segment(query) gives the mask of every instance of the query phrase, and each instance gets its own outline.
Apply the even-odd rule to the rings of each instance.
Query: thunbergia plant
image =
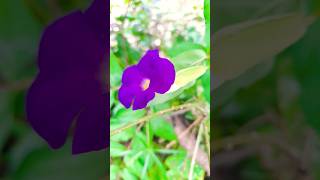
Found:
[[[127,67],[124,71],[122,77],[122,84],[119,90],[118,96],[120,101],[126,108],[130,108],[132,105],[132,109],[135,110],[141,109],[146,107],[148,103],[155,97],[155,93],[163,94],[168,91],[175,80],[175,72],[174,65],[167,59],[159,57],[159,50],[155,49],[156,50],[148,50],[144,56],[140,60],[138,64]]]
[[[109,75],[107,66],[108,66],[107,60],[109,47],[108,27],[109,23],[107,16],[109,9],[107,0],[94,0],[90,7],[83,12],[77,11],[59,19],[45,29],[39,49],[38,62],[39,72],[36,78],[28,92],[26,108],[27,112],[27,118],[31,125],[38,134],[47,141],[52,148],[60,148],[65,142],[69,132],[74,132],[73,138],[72,151],[75,154],[104,149],[109,145],[109,129],[108,122],[110,117],[109,106],[109,96],[107,80]],[[74,128],[70,127],[74,124]]]

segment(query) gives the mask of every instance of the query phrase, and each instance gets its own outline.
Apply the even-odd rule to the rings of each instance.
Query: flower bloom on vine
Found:
[[[119,100],[126,108],[130,108],[132,106],[132,110],[136,110],[145,108],[150,101],[154,98],[156,93],[163,94],[167,92],[175,81],[175,72],[174,65],[167,59],[159,56],[159,50],[155,49],[156,50],[148,50],[145,54],[140,60],[138,64],[127,67],[124,71],[122,77],[122,84],[119,90],[118,96]]]

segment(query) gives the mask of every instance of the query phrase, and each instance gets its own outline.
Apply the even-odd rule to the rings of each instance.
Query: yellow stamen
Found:
[[[150,82],[150,80],[148,79],[144,79],[142,82],[141,86],[143,90],[144,91],[149,88]]]

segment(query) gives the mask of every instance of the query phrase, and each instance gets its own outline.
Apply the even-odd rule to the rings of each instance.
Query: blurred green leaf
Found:
[[[16,80],[20,80],[26,76],[32,76],[35,72],[35,68],[29,65],[35,62],[35,56],[34,56],[38,42],[40,29],[40,25],[34,18],[22,0],[2,0],[0,3],[0,69],[0,75],[4,80],[11,81]]]
[[[205,35],[204,39],[205,38],[206,46],[208,53],[210,50],[210,34],[211,36],[210,27],[210,7],[211,9],[210,2],[212,0],[204,0],[204,12],[205,24],[206,28],[205,29]]]
[[[135,134],[134,138],[133,138],[131,143],[132,147],[132,149],[136,150],[143,151],[147,148],[147,144],[146,135],[140,132],[139,132]]]
[[[215,94],[215,101],[214,106],[217,107],[222,105],[234,95],[237,91],[250,85],[262,78],[266,76],[272,69],[274,60],[272,59],[273,60],[266,61],[259,64],[249,69],[249,70],[237,77],[232,80],[228,81],[217,88],[213,91],[213,94]]]
[[[210,102],[210,95],[211,97],[210,92],[211,87],[210,84],[210,71],[208,71],[202,76],[201,80],[202,82],[202,86],[204,89],[203,96],[204,94],[205,99],[209,104]]]
[[[185,68],[198,64],[205,60],[207,57],[206,53],[201,49],[194,49],[192,50],[186,51],[179,54],[171,59],[171,60],[174,65],[176,71]]]
[[[111,166],[110,164],[110,180],[116,180],[117,179],[120,172],[120,167],[116,165],[112,164]]]
[[[1,151],[3,147],[7,141],[11,131],[12,124],[13,119],[13,115],[12,110],[10,105],[11,103],[11,99],[12,99],[9,92],[0,90],[0,129],[1,127],[0,134],[0,149]]]
[[[310,126],[312,126],[320,135],[320,120],[319,122],[320,114],[319,108],[320,106],[320,95],[319,97],[320,86],[319,82],[320,74],[319,67],[320,69],[320,53],[319,49],[320,45],[320,39],[319,35],[320,27],[320,20],[318,19],[310,28],[310,29],[304,38],[292,48],[293,60],[294,69],[299,82],[300,82],[300,104],[301,104],[305,119]]]
[[[172,124],[165,120],[164,118],[160,117],[155,117],[157,118],[153,118],[150,122],[151,126],[153,130],[153,133],[157,136],[170,141],[175,140],[177,138],[173,128]]]
[[[143,169],[143,164],[145,164],[141,162],[139,158],[141,157],[139,156],[145,156],[146,154],[147,153],[142,153],[138,154],[136,153],[134,154],[130,154],[124,157],[124,162],[126,166],[130,173],[134,174],[135,176],[140,177]]]
[[[141,110],[133,111],[129,109],[122,108],[118,110],[117,113],[112,116],[110,120],[110,128],[111,130],[122,127],[123,125],[136,120],[140,118],[145,114],[145,110]],[[115,135],[111,137],[112,140],[118,142],[123,142],[127,141],[131,138],[132,138],[135,133],[135,127],[127,129],[126,130],[119,134]]]
[[[110,81],[111,87],[115,87],[120,85],[122,72],[122,69],[119,64],[119,59],[112,53],[110,53]]]
[[[215,54],[213,67],[214,83],[214,88],[216,88],[226,81],[233,79],[246,71],[250,68],[266,60],[270,60],[274,56],[279,53],[302,37],[307,28],[315,17],[306,17],[300,14],[291,14],[289,15],[284,15],[246,22],[228,27],[216,33],[214,53]]]
[[[178,153],[180,154],[175,154],[168,157],[167,158],[165,161],[165,165],[169,168],[169,171],[167,171],[167,176],[174,178],[174,177],[180,179],[188,179],[188,175],[190,168],[191,164],[191,160],[187,157],[186,153]],[[192,179],[201,179],[204,172],[199,165],[195,165],[193,177]]]
[[[64,148],[58,151],[54,151],[47,149],[43,149],[34,151],[28,155],[14,175],[15,179],[20,180],[53,180],[62,179],[77,180],[98,179],[105,178],[107,170],[106,171],[107,166],[106,151],[93,153],[84,154],[73,156],[69,150],[69,146],[65,146]]]
[[[171,57],[174,57],[186,51],[194,50],[198,49],[202,50],[200,49],[204,50],[204,47],[202,45],[187,41],[182,41],[184,42],[178,42],[174,43],[174,45],[166,50],[166,54]]]
[[[114,141],[110,141],[110,156],[113,157],[120,157],[126,155],[128,152],[126,146],[123,145],[119,143]]]
[[[129,171],[126,167],[124,170],[123,168],[123,171],[121,173],[121,177],[126,180],[138,180],[138,178],[131,173]]]

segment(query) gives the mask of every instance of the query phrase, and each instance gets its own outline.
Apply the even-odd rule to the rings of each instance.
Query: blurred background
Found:
[[[320,141],[319,137],[320,129],[320,98],[319,94],[320,86],[320,22],[318,17],[320,8],[320,1],[314,0],[246,0],[240,1],[232,0],[214,1],[213,9],[213,36],[215,40],[213,46],[213,72],[214,76],[213,91],[213,104],[212,111],[214,122],[212,143],[214,152],[212,160],[213,176],[215,180],[255,180],[260,179],[293,180],[320,179]]]
[[[35,133],[27,123],[24,110],[26,90],[30,85],[37,72],[37,67],[36,62],[38,45],[42,32],[47,25],[55,20],[71,11],[78,9],[84,9],[90,4],[89,0],[16,0],[1,0],[0,3],[0,179],[5,180],[9,179],[34,180],[79,179],[83,180],[94,179],[106,179],[107,167],[106,152],[93,153],[77,156],[71,156],[71,147],[70,141],[60,150],[56,151],[50,150],[45,142],[39,137]]]
[[[110,71],[111,97],[110,101],[111,117],[110,123],[111,133],[110,158],[110,179],[203,179],[210,174],[209,158],[210,146],[210,111],[210,44],[210,1],[200,0],[111,0],[110,45]],[[137,64],[146,51],[155,48],[160,49],[160,56],[167,58],[175,65],[176,77],[175,89],[163,95],[156,95],[155,99],[150,102],[147,108],[137,111],[124,108],[117,99],[117,91],[119,87],[123,70],[130,65]]]

